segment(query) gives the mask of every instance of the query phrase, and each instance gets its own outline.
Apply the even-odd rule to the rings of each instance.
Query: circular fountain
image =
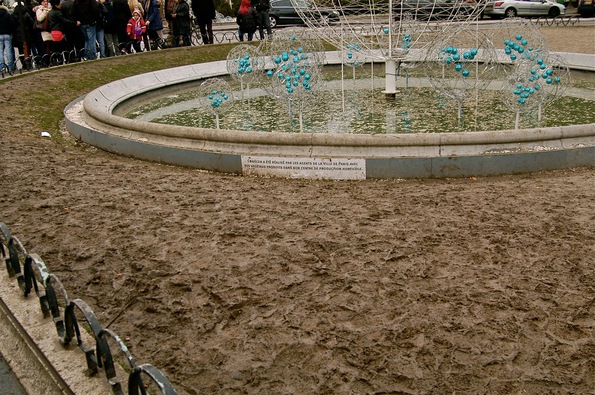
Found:
[[[353,134],[348,131],[321,133],[306,133],[303,129],[302,111],[311,91],[316,89],[320,78],[318,69],[321,64],[333,64],[355,68],[357,64],[379,61],[385,62],[384,93],[389,97],[402,94],[408,81],[396,77],[397,71],[404,63],[428,70],[426,80],[435,88],[459,103],[459,117],[463,100],[470,95],[479,96],[484,88],[497,82],[487,78],[492,70],[506,64],[507,73],[518,80],[518,73],[527,74],[526,62],[515,62],[508,58],[504,42],[491,46],[484,34],[468,26],[461,28],[448,23],[430,28],[427,22],[419,23],[415,16],[390,8],[385,26],[380,23],[381,13],[373,13],[365,31],[360,31],[344,14],[342,22],[321,26],[315,15],[305,16],[316,35],[297,41],[291,36],[277,38],[274,42],[264,42],[258,54],[239,48],[225,61],[194,65],[140,75],[107,84],[91,92],[82,100],[73,102],[66,110],[67,127],[71,133],[82,140],[106,150],[138,158],[216,171],[250,175],[308,178],[346,179],[456,177],[528,172],[594,164],[595,152],[595,124],[541,128],[467,132],[390,134]],[[241,97],[248,85],[261,81],[268,93],[278,98],[299,121],[300,133],[269,132],[167,125],[122,117],[137,100],[175,92],[193,82],[200,84],[218,124],[225,101],[222,77],[230,75],[241,83]],[[529,106],[532,110],[561,93],[562,89],[544,89],[536,94],[533,83]],[[548,51],[541,63],[558,64],[550,73],[563,75],[568,66]],[[316,42],[322,39],[335,45],[337,50],[324,53]],[[513,78],[506,77],[498,89],[506,92]],[[526,111],[518,102],[513,106],[519,113]],[[525,96],[526,83],[522,89]]]

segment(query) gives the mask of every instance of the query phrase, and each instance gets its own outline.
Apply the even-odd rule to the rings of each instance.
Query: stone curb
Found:
[[[39,307],[39,302],[34,294],[27,297],[23,297],[14,277],[10,278],[4,269],[0,277],[0,352],[28,394],[90,394],[105,395],[112,394],[111,387],[101,372],[95,376],[88,376],[86,366],[85,356],[76,345],[64,346],[59,341],[53,320],[49,317],[44,319]]]
[[[128,156],[171,164],[239,174],[253,174],[245,168],[246,158],[256,157],[269,159],[304,158],[315,160],[357,159],[364,178],[411,178],[480,176],[549,170],[595,164],[595,124],[499,131],[380,135],[284,133],[195,128],[160,124],[125,118],[118,115],[133,98],[163,89],[173,89],[178,85],[227,74],[226,61],[180,67],[138,75],[107,84],[91,92],[84,98],[71,103],[65,112],[67,129],[77,138],[105,150]],[[576,54],[573,58],[581,68],[586,60],[595,63],[595,55]],[[340,63],[336,52],[330,52],[326,58],[328,64]],[[311,178],[328,178],[317,173]],[[343,174],[327,177],[341,179]]]

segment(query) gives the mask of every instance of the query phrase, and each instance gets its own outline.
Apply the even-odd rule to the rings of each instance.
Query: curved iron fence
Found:
[[[128,393],[129,395],[146,394],[147,378],[165,395],[176,395],[176,391],[165,375],[157,368],[149,364],[138,364],[121,338],[109,329],[103,327],[89,305],[81,299],[70,299],[66,290],[56,275],[51,273],[40,256],[34,253],[28,253],[17,237],[12,236],[6,224],[0,221],[0,254],[5,263],[8,276],[15,279],[22,294],[26,297],[34,290],[40,304],[41,313],[44,318],[52,316],[60,342],[64,345],[70,345],[74,340],[86,358],[87,368],[92,375],[97,375],[102,368],[114,394],[121,395]],[[128,366],[122,367],[123,371],[129,372],[126,385],[118,378],[115,360],[109,345],[108,338],[117,345],[118,351],[124,355]],[[79,322],[82,318],[90,330],[82,333]],[[84,342],[85,336],[90,336],[93,340],[90,345]]]

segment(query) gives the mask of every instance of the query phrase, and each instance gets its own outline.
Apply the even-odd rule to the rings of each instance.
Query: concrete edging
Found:
[[[75,344],[68,346],[64,346],[60,343],[52,317],[43,318],[39,306],[39,301],[34,294],[24,298],[14,278],[10,278],[5,270],[0,277],[0,352],[4,357],[25,390],[30,394],[112,394],[111,387],[101,373],[93,377],[87,374],[85,357]]]
[[[562,127],[480,132],[388,135],[262,133],[253,131],[222,130],[166,125],[124,118],[115,114],[118,108],[136,96],[176,85],[227,74],[226,61],[206,63],[153,72],[118,80],[100,87],[70,104],[65,111],[67,128],[77,138],[108,151],[137,158],[216,171],[243,174],[253,174],[243,166],[243,160],[248,157],[287,158],[363,159],[365,178],[416,178],[476,176],[530,172],[595,164],[595,123]],[[327,53],[327,63],[335,64],[340,62],[334,53]],[[577,54],[581,64],[585,62],[584,54]],[[322,178],[317,174],[312,174],[312,178]]]

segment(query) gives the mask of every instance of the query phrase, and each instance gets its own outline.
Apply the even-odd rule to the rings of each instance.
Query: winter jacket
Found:
[[[146,32],[146,26],[145,22],[142,18],[136,19],[132,18],[128,21],[127,28],[127,34],[130,40],[137,41],[142,40],[143,36]]]
[[[105,24],[104,25],[104,29],[105,33],[112,34],[113,34],[117,33],[118,29],[117,29],[115,13],[113,7],[113,5],[110,0],[106,0],[105,2],[101,4],[107,13],[107,19]]]
[[[236,21],[239,26],[239,30],[243,33],[253,33],[257,30],[256,16],[256,12],[251,6],[246,14],[241,14],[239,10],[236,16]]]
[[[178,31],[182,33],[187,32],[189,33],[191,29],[190,24],[190,8],[185,0],[180,0],[174,8],[172,13],[176,14],[176,18],[172,18],[175,25],[176,24]]]
[[[118,33],[118,37],[119,41],[126,41],[126,38],[124,34],[126,31],[128,22],[132,16],[132,13],[129,8],[128,4],[126,0],[112,0],[112,5],[113,11],[115,18],[116,30]]]
[[[163,24],[160,12],[160,8],[158,0],[146,0],[141,3],[145,10],[145,21],[149,21],[149,27],[148,25],[149,30],[156,31],[163,29]]]
[[[49,19],[50,31],[60,31],[65,34],[67,28],[76,28],[76,22],[66,18],[63,14],[61,8],[55,8],[55,7],[50,10],[49,15]]]
[[[99,8],[98,4],[96,0],[74,0],[74,8],[73,6],[74,18],[75,20],[80,21],[81,25],[95,25],[99,17]]]
[[[193,12],[198,24],[203,24],[212,23],[212,21],[216,16],[215,8],[213,0],[192,0],[192,8]]]
[[[268,0],[252,0],[251,3],[255,10],[259,12],[268,11],[270,10],[270,1]]]
[[[25,42],[32,42],[34,20],[27,10],[25,6],[21,3],[14,8],[12,15],[13,22],[14,24],[14,28],[12,33],[13,37],[13,46],[20,46]]]
[[[9,12],[8,8],[4,6],[0,6],[0,35],[12,35],[14,28],[14,23],[10,13]]]

